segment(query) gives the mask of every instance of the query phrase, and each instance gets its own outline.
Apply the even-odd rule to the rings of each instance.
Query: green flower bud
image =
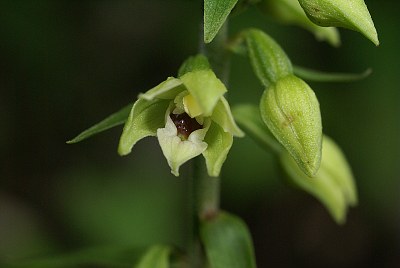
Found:
[[[287,152],[283,152],[280,157],[281,163],[288,175],[289,182],[312,195],[320,201],[328,210],[337,223],[344,223],[348,206],[355,206],[357,203],[357,194],[353,176],[345,157],[338,146],[328,137],[324,135],[323,140],[322,159],[321,166],[315,177],[311,179],[304,174],[293,159]]]
[[[301,79],[293,75],[288,75],[287,77],[280,79],[265,90],[261,99],[260,108],[262,119],[276,138],[286,149],[297,163],[304,173],[311,177],[315,175],[319,169],[321,158],[322,134],[322,128],[320,111],[318,101],[312,89]]]
[[[248,54],[253,68],[257,76],[264,86],[268,86],[272,83],[275,83],[279,79],[293,73],[293,68],[291,63],[286,54],[276,41],[262,31],[257,29],[250,29],[243,32],[245,38]]]
[[[357,31],[361,33],[376,45],[380,45],[375,27],[367,7],[363,0],[298,0],[308,17],[316,24],[322,26],[333,26],[346,28]]]
[[[321,40],[325,40],[333,46],[340,46],[340,37],[339,33],[337,29],[333,27],[322,27],[317,25],[310,21],[310,20],[307,16],[297,0],[264,0],[259,4],[259,8],[265,13],[271,16],[279,22],[285,24],[296,25],[301,27],[309,31],[315,35],[316,39]]]
[[[227,90],[224,85],[215,75],[204,56],[200,55],[186,61],[181,68],[179,78],[170,77],[165,81],[143,94],[139,94],[139,99],[135,102],[125,125],[120,140],[118,151],[121,156],[129,154],[136,142],[147,136],[157,136],[162,151],[174,175],[179,177],[179,167],[187,161],[201,154],[205,157],[207,169],[210,176],[218,176],[231,146],[233,141],[233,136],[243,136],[243,132],[238,128],[234,120],[228,103],[223,95]]]

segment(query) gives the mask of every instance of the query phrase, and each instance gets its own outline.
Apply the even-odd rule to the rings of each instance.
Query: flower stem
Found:
[[[189,185],[191,187],[190,196],[195,199],[189,201],[192,205],[193,210],[191,223],[192,237],[189,247],[190,257],[190,267],[203,267],[206,262],[205,259],[203,251],[202,253],[199,237],[199,220],[204,220],[212,218],[218,214],[220,206],[220,177],[209,177],[203,157],[197,157],[192,160],[192,172]],[[211,44],[205,45],[203,39],[203,22],[201,25],[199,33],[199,52],[207,57],[214,71],[219,79],[226,85],[228,81],[229,69],[229,56],[225,46],[227,38],[227,20]]]
[[[196,198],[196,207],[197,215],[200,219],[204,219],[212,217],[218,213],[220,202],[220,178],[212,177],[208,176],[205,164],[203,159],[198,157],[194,160],[193,169],[193,175]],[[226,49],[226,43],[228,36],[228,19],[226,21],[213,41],[209,44],[205,44],[203,40],[203,25],[201,25],[199,51],[208,58],[213,70],[219,79],[221,79],[224,84],[227,85],[229,73],[229,55]]]

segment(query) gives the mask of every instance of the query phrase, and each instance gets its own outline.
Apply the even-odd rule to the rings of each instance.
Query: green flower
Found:
[[[138,100],[134,103],[120,139],[118,151],[121,156],[129,154],[136,142],[147,136],[157,136],[162,151],[174,175],[179,177],[179,167],[189,160],[201,154],[205,157],[208,172],[210,176],[218,176],[233,142],[233,135],[241,137],[243,133],[235,123],[228,103],[223,96],[227,89],[210,68],[207,60],[204,56],[200,55],[189,59],[181,66],[179,78],[170,77],[162,83],[143,94],[140,94]]]

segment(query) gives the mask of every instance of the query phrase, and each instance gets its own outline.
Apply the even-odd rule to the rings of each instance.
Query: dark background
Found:
[[[65,141],[89,126],[134,100],[139,92],[143,92],[176,73],[182,60],[197,52],[201,2],[179,0],[159,1],[16,1],[0,1],[0,263],[55,256],[99,246],[143,248],[153,243],[162,242],[184,246],[188,227],[187,205],[189,196],[187,179],[172,176],[155,138],[138,142],[131,155],[122,158],[117,155],[116,149],[121,131],[119,127],[77,145],[66,145]],[[242,217],[249,226],[253,237],[259,267],[400,267],[400,175],[399,40],[399,4],[395,1],[366,1],[378,31],[381,45],[376,47],[359,33],[341,30],[342,46],[336,49],[315,40],[312,35],[298,28],[279,25],[254,9],[232,18],[230,24],[232,34],[246,27],[258,27],[266,31],[280,43],[295,64],[326,71],[360,72],[371,66],[373,74],[365,80],[353,83],[310,83],[319,98],[325,133],[334,138],[344,151],[353,169],[359,192],[359,206],[350,210],[346,226],[337,226],[322,206],[313,198],[284,184],[281,171],[273,155],[260,149],[248,138],[236,140],[222,172],[222,207]],[[257,102],[262,90],[246,59],[233,56],[229,91],[231,103]],[[185,165],[182,173],[187,174],[189,165]]]

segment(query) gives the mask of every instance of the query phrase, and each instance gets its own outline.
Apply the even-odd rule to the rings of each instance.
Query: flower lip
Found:
[[[171,113],[169,116],[175,125],[177,129],[177,134],[181,139],[182,140],[187,140],[189,136],[192,132],[203,128],[203,126],[197,122],[196,118],[192,118],[186,113],[177,114]]]

